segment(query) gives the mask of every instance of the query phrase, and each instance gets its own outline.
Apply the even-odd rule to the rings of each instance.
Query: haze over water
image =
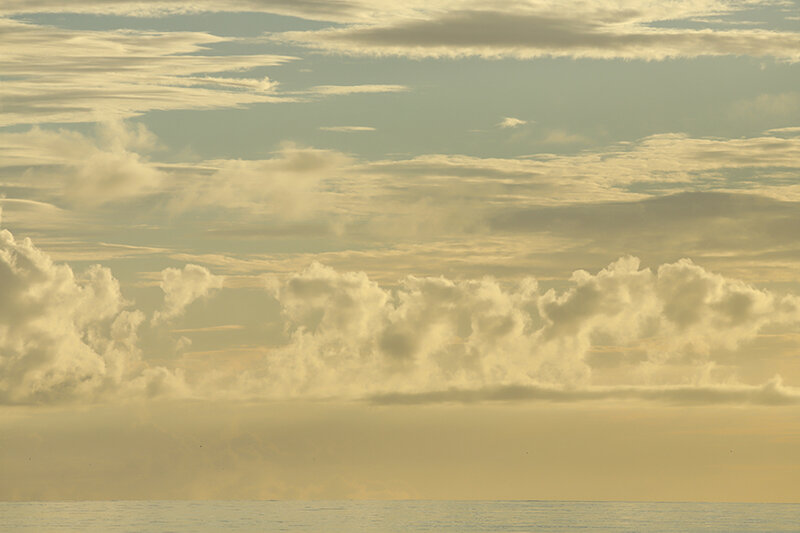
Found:
[[[11,533],[26,532],[48,533],[53,532],[133,532],[148,533],[187,531],[201,533],[290,531],[300,533],[351,533],[355,531],[368,533],[439,532],[468,533],[558,531],[633,531],[650,533],[680,531],[684,532],[797,531],[800,523],[800,504],[588,502],[495,501],[404,501],[236,502],[133,502],[100,502],[0,503],[0,517],[4,522],[3,531]]]

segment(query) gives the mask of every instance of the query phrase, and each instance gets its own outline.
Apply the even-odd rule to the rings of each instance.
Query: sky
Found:
[[[517,499],[800,502],[800,4],[795,0],[527,0],[513,3],[484,0],[204,0],[189,2],[154,0],[3,0],[0,8],[0,500],[153,499]]]

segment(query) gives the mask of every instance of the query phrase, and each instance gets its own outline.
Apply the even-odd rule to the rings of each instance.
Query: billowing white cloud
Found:
[[[96,265],[77,277],[68,266],[54,263],[28,240],[18,241],[5,229],[0,235],[0,403],[55,403],[165,394],[198,397],[280,398],[329,396],[395,402],[550,400],[554,401],[645,400],[685,403],[797,404],[799,391],[776,380],[766,384],[754,383],[728,355],[742,349],[766,328],[793,328],[800,322],[800,297],[777,294],[708,271],[686,259],[643,270],[635,258],[623,258],[595,274],[577,270],[567,288],[543,290],[531,277],[509,285],[490,278],[453,280],[442,277],[408,277],[393,287],[381,286],[362,272],[339,272],[319,264],[285,277],[268,277],[268,289],[282,308],[287,342],[225,367],[197,367],[189,373],[146,365],[136,335],[145,316],[122,298],[119,284],[108,269]],[[190,303],[222,287],[222,278],[195,264],[161,272],[166,305],[154,316],[154,326],[180,315]],[[595,375],[608,345],[640,354],[622,363],[612,384]],[[236,324],[174,331],[240,331]],[[178,350],[185,348],[186,339],[179,340]]]
[[[93,266],[80,276],[76,276],[68,265],[54,263],[27,239],[18,242],[9,231],[3,229],[0,233],[0,403],[53,403],[73,401],[93,401],[107,396],[148,395],[179,391],[183,386],[179,376],[161,367],[148,367],[143,361],[137,343],[137,331],[145,316],[140,311],[128,309],[129,305],[121,295],[119,284],[107,268]]]
[[[625,346],[643,354],[623,371],[625,391],[603,393],[608,397],[659,397],[647,387],[661,387],[665,398],[671,397],[666,387],[710,388],[735,385],[746,393],[749,385],[742,384],[735,368],[716,368],[715,353],[736,350],[767,326],[794,325],[800,321],[800,298],[790,295],[781,296],[710,272],[686,260],[659,266],[655,271],[640,268],[637,258],[623,258],[595,274],[577,270],[568,289],[540,291],[533,278],[509,287],[491,279],[454,281],[443,278],[407,278],[394,290],[383,288],[362,273],[339,273],[318,263],[281,281],[271,278],[270,289],[282,307],[290,342],[269,354],[267,375],[253,371],[240,377],[244,395],[336,395],[355,396],[392,393],[413,394],[453,389],[478,390],[512,386],[583,390],[590,398],[597,386],[588,354],[601,345]]]
[[[206,297],[214,290],[222,288],[224,280],[222,276],[212,274],[207,268],[193,264],[186,264],[183,269],[170,268],[164,269],[161,273],[160,287],[164,293],[164,301],[163,310],[155,312],[153,319],[154,323],[170,320],[180,316],[191,303],[198,299]]]

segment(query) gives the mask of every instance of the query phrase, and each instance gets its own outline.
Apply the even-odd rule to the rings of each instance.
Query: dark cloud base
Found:
[[[782,386],[780,380],[776,379],[759,386],[696,386],[658,387],[621,387],[574,389],[516,385],[471,389],[461,389],[453,388],[445,390],[419,393],[396,393],[372,395],[364,399],[369,403],[377,405],[412,405],[454,403],[462,404],[496,402],[512,403],[539,402],[572,403],[590,401],[615,400],[640,400],[671,405],[738,405],[787,406],[800,404],[800,392],[792,388]]]

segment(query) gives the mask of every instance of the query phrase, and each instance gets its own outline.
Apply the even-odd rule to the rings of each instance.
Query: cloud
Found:
[[[571,134],[562,130],[553,130],[547,134],[543,140],[544,143],[551,144],[577,144],[588,143],[590,139],[578,134]]]
[[[207,12],[263,12],[347,24],[343,27],[312,31],[273,34],[272,38],[326,50],[353,54],[404,55],[415,57],[506,56],[525,58],[547,56],[660,59],[709,55],[747,55],[797,60],[798,33],[744,29],[723,31],[718,29],[720,24],[736,25],[747,21],[728,17],[751,8],[769,7],[772,2],[757,0],[736,1],[708,0],[699,2],[677,1],[666,4],[644,0],[628,0],[606,4],[576,1],[554,3],[548,0],[532,0],[510,4],[480,2],[475,0],[446,0],[433,4],[419,0],[410,0],[404,3],[358,0],[327,2],[316,1],[254,0],[199,1],[189,4],[154,0],[137,2],[101,0],[78,0],[67,4],[50,0],[11,0],[0,7],[0,14],[63,12],[139,16]],[[681,22],[705,25],[702,29],[693,30],[681,28]]]
[[[573,402],[634,400],[656,402],[677,405],[751,405],[774,406],[800,404],[800,389],[783,385],[781,379],[777,378],[760,385],[749,386],[745,385],[635,387],[618,386],[614,387],[593,387],[585,389],[571,389],[536,386],[517,386],[489,387],[482,389],[453,389],[429,392],[376,394],[367,398],[368,402],[380,405],[411,405],[445,403],[518,402]]]
[[[98,265],[91,267],[82,275],[76,276],[68,265],[54,263],[28,240],[16,241],[9,231],[3,229],[0,233],[0,404],[56,403],[76,401],[95,401],[104,397],[145,396],[181,390],[183,386],[179,376],[161,367],[150,367],[143,362],[137,343],[137,331],[145,316],[140,311],[128,309],[130,305],[121,295],[119,284],[109,270]]]
[[[0,151],[0,168],[28,167],[22,182],[30,182],[32,174],[38,178],[38,187],[48,189],[50,194],[56,193],[64,203],[75,205],[97,205],[154,193],[160,190],[167,174],[150,161],[145,154],[156,147],[157,141],[151,132],[142,125],[135,126],[116,121],[99,123],[95,139],[74,131],[64,130],[46,130],[35,127],[26,132],[0,134],[4,144]]]
[[[428,236],[521,227],[510,218],[525,219],[525,210],[580,204],[636,202],[686,191],[747,193],[784,199],[800,200],[800,188],[790,178],[800,167],[800,138],[792,128],[748,138],[696,138],[683,134],[668,133],[569,154],[542,153],[514,158],[491,158],[452,154],[428,154],[406,159],[368,161],[355,159],[345,153],[284,143],[268,159],[232,159],[163,163],[157,161],[159,142],[144,126],[112,120],[101,125],[93,136],[65,129],[52,130],[35,127],[26,132],[0,132],[0,171],[7,197],[4,201],[9,219],[26,224],[78,222],[103,205],[148,198],[141,208],[174,217],[193,212],[214,221],[211,232],[249,237],[260,235],[353,235],[384,238],[423,234]],[[338,132],[367,131],[368,126],[328,126]],[[35,209],[42,216],[22,217]],[[746,177],[757,172],[759,181]]]
[[[691,256],[714,264],[716,268],[734,269],[753,280],[774,279],[794,281],[794,262],[800,255],[800,248],[793,237],[800,227],[800,213],[796,201],[783,201],[756,194],[721,192],[686,192],[629,202],[610,202],[508,209],[490,217],[489,224],[491,234],[517,235],[524,233],[572,239],[570,252],[601,261],[605,261],[609,254],[618,254],[633,250],[650,261],[671,261],[677,256]]]
[[[799,59],[800,33],[745,29],[719,30],[710,27],[700,30],[658,27],[650,24],[659,21],[681,19],[678,13],[669,14],[632,1],[629,6],[611,9],[580,3],[555,9],[551,6],[539,4],[516,9],[451,9],[418,12],[413,16],[325,30],[288,32],[275,35],[276,39],[334,52],[361,55],[396,55],[414,57],[453,57],[476,56],[489,58],[512,57],[523,59],[539,57],[554,57],[663,60],[668,58],[731,55],[746,55],[758,57],[773,57],[794,61]]]
[[[318,128],[323,131],[340,132],[367,132],[376,131],[375,127],[359,126],[328,126]]]
[[[383,93],[402,92],[410,90],[407,86],[399,85],[377,84],[368,84],[366,85],[324,85],[312,87],[308,92],[312,94],[328,96],[333,95],[367,94],[374,93]]]
[[[222,355],[231,358],[227,366],[206,366],[179,359],[175,371],[145,363],[136,334],[145,316],[122,297],[118,282],[108,269],[96,265],[77,277],[67,265],[55,264],[28,240],[18,241],[5,229],[0,236],[0,402],[7,404],[82,402],[161,395],[206,398],[365,398],[378,403],[408,403],[547,400],[552,401],[640,400],[684,404],[740,404],[781,405],[798,403],[800,393],[776,379],[760,386],[750,383],[730,354],[743,348],[765,329],[795,327],[800,321],[800,297],[779,294],[710,272],[686,259],[650,269],[641,268],[636,258],[624,257],[596,273],[576,270],[567,288],[544,290],[532,277],[508,284],[489,278],[453,280],[442,277],[408,277],[395,284],[382,286],[361,272],[339,272],[318,264],[285,276],[268,276],[267,289],[281,307],[286,341],[270,348],[246,347],[208,352],[210,358]],[[195,264],[162,272],[165,307],[154,316],[153,326],[179,316],[192,302],[222,287],[222,278]],[[609,347],[639,354],[617,362],[615,383],[607,384],[597,372]],[[176,333],[240,331],[241,325],[180,329]]]
[[[0,125],[31,124],[50,122],[90,122],[133,117],[149,110],[226,108],[261,102],[288,101],[294,97],[277,95],[274,83],[267,78],[256,79],[217,77],[211,74],[284,64],[297,58],[267,54],[217,56],[206,53],[208,45],[224,42],[224,38],[201,32],[142,32],[126,30],[94,31],[67,30],[0,18],[0,31],[5,35],[0,45],[0,67],[7,78],[3,84],[3,113]]]
[[[172,210],[181,211],[206,207],[221,207],[238,210],[240,214],[252,214],[272,216],[285,221],[299,221],[317,217],[324,212],[325,203],[333,200],[328,193],[326,184],[345,174],[352,163],[351,159],[340,152],[302,147],[291,143],[284,143],[272,158],[259,160],[211,160],[192,166],[174,182],[175,191],[170,204]]]
[[[316,20],[352,20],[365,15],[369,7],[369,2],[350,1],[288,0],[199,0],[190,3],[167,0],[76,0],[67,4],[52,0],[10,0],[0,5],[0,13],[7,14],[30,13],[86,13],[94,15],[103,14],[150,17],[174,14],[184,14],[210,12],[261,12],[281,14]]]
[[[527,121],[520,119],[512,117],[504,117],[504,119],[497,125],[501,128],[515,128],[527,124]]]
[[[174,268],[164,269],[161,273],[160,287],[164,293],[164,303],[163,310],[154,313],[153,322],[156,323],[171,320],[181,315],[189,305],[197,299],[207,297],[213,290],[223,288],[224,277],[212,274],[206,267],[187,263],[182,270]]]
[[[239,40],[201,32],[163,32],[120,30],[95,31],[63,29],[0,17],[0,30],[4,37],[0,45],[0,68],[6,77],[2,86],[3,110],[0,125],[109,121],[131,118],[152,110],[239,108],[255,103],[299,102],[322,97],[355,94],[384,93],[407,91],[407,86],[388,84],[340,85],[322,85],[303,90],[281,91],[278,83],[267,76],[254,77],[245,73],[254,69],[281,65],[300,59],[293,56],[266,54],[215,54],[210,48]]]
[[[762,191],[770,182],[770,171],[797,170],[800,159],[800,138],[786,131],[789,136],[768,135],[736,139],[698,138],[672,133],[652,135],[631,143],[619,143],[600,150],[586,150],[573,154],[560,155],[544,153],[519,158],[483,158],[464,155],[431,154],[403,160],[373,162],[367,168],[374,173],[390,175],[395,184],[399,174],[407,177],[410,191],[415,177],[428,189],[425,193],[433,194],[444,184],[461,189],[460,197],[475,195],[507,199],[522,198],[544,205],[579,201],[588,202],[643,199],[643,191],[655,189],[651,194],[677,191],[689,186],[692,190],[722,188],[726,184],[725,177],[746,170],[759,169],[760,181],[755,183],[737,178],[730,183],[741,191]],[[779,175],[773,185],[786,185],[786,181]],[[414,193],[418,198],[422,192],[415,189]]]
[[[654,270],[640,268],[638,260],[627,256],[595,274],[576,270],[568,289],[541,291],[533,278],[513,284],[502,284],[489,278],[455,281],[444,278],[406,278],[393,290],[383,288],[360,272],[338,272],[318,264],[281,280],[270,278],[270,290],[281,306],[289,341],[285,346],[270,350],[267,374],[254,372],[244,375],[236,387],[243,395],[314,396],[348,396],[437,394],[443,390],[548,390],[564,398],[634,398],[720,402],[750,401],[780,403],[781,392],[771,401],[770,388],[760,392],[738,382],[735,369],[715,367],[719,353],[737,350],[768,326],[797,324],[800,319],[800,299],[792,295],[781,296],[708,271],[686,259],[662,265]],[[624,381],[608,393],[596,388],[589,352],[604,345],[627,347],[642,354],[619,373]],[[465,393],[496,400],[491,394]],[[735,390],[729,398],[725,392],[730,385]]]

